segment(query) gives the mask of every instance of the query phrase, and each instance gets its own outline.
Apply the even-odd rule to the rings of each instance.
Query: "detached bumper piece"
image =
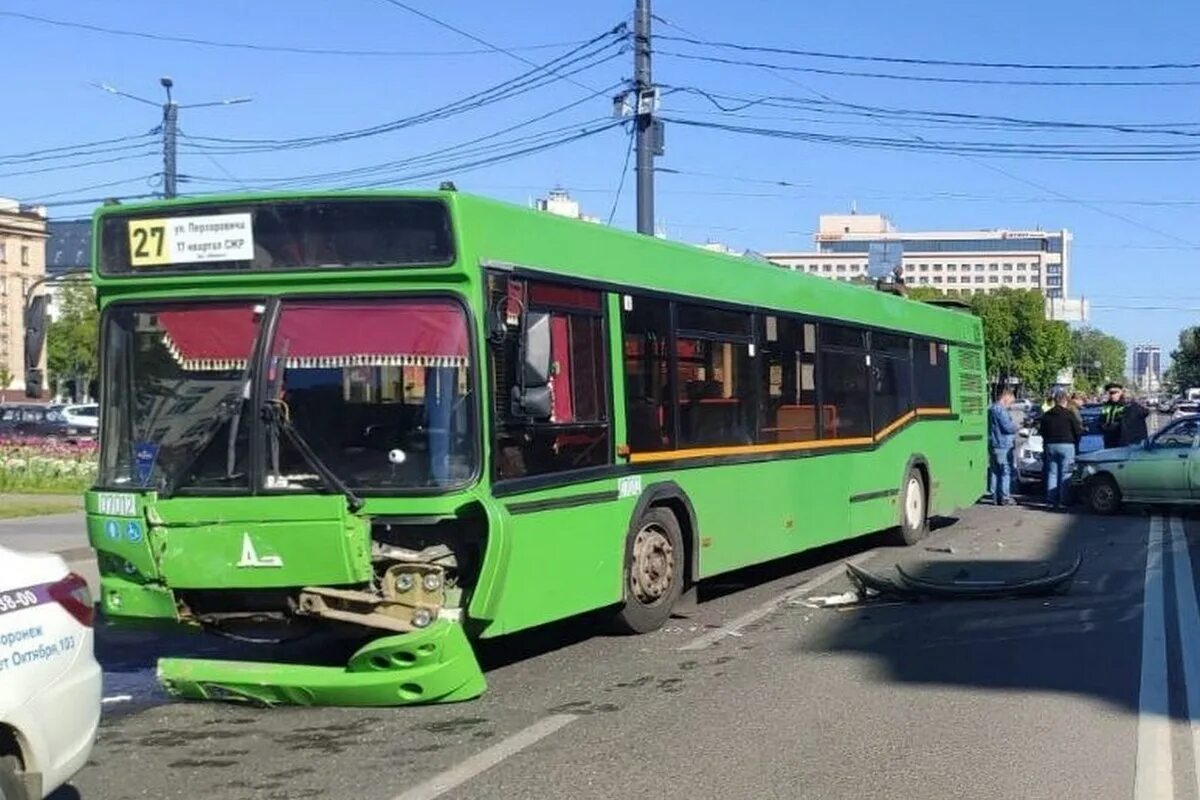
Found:
[[[846,564],[847,574],[861,597],[883,597],[905,600],[936,599],[989,599],[1040,596],[1067,592],[1082,563],[1082,552],[1070,564],[1056,569],[1049,565],[1008,565],[997,562],[975,565],[976,571],[984,574],[973,575],[969,564],[955,562],[943,563],[927,577],[916,577],[898,564],[894,566],[895,578],[870,572],[851,563]],[[1024,566],[1027,571],[1025,575],[1016,570],[1018,566]]]
[[[158,679],[169,693],[186,699],[242,702],[264,706],[288,705],[376,707],[464,701],[478,697],[487,689],[485,680],[461,625],[445,619],[419,631],[376,639],[355,653],[345,668],[253,662],[166,658],[158,662]]]

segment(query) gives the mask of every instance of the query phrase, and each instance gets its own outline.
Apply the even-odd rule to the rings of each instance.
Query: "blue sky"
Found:
[[[894,151],[758,137],[669,123],[657,202],[658,220],[672,238],[759,250],[808,249],[818,213],[849,209],[887,214],[903,229],[982,227],[1072,229],[1076,239],[1070,291],[1093,302],[1093,323],[1127,340],[1173,346],[1179,329],[1200,318],[1199,169],[1195,161],[1124,163],[976,157]],[[410,116],[526,72],[529,67],[503,54],[412,56],[322,56],[228,49],[128,38],[0,17],[8,112],[0,141],[2,155],[145,133],[159,122],[157,108],[104,93],[88,84],[105,83],[158,102],[160,74],[174,77],[177,101],[186,104],[249,95],[247,105],[183,110],[180,127],[188,136],[279,139],[341,132]],[[1178,0],[1132,5],[1112,0],[962,4],[937,2],[835,4],[656,0],[656,34],[845,53],[955,60],[1093,64],[1199,61],[1200,4]],[[739,58],[739,54],[660,39],[654,67],[657,83],[741,97],[774,96],[900,108],[1093,123],[1172,124],[1200,133],[1200,85],[1117,87],[980,86],[831,76],[684,60],[668,51]],[[478,50],[479,44],[381,0],[171,3],[130,0],[118,3],[9,0],[0,9],[120,29],[225,41],[308,48],[437,52]],[[179,169],[194,178],[183,191],[212,191],[262,180],[339,171],[424,154],[503,129],[576,101],[631,77],[631,55],[625,53],[575,76],[476,110],[379,136],[303,149],[206,155],[185,140]],[[578,141],[484,169],[445,172],[460,188],[523,203],[557,183],[569,188],[591,214],[609,217],[629,142],[619,126]],[[856,136],[1105,145],[1184,144],[1198,140],[1103,132],[976,130],[830,115],[758,105],[731,117],[697,95],[677,91],[663,98],[664,115],[700,121]],[[433,3],[408,0],[413,6],[498,45],[519,47],[584,41],[630,17],[632,0]],[[115,153],[142,157],[68,170],[15,175],[63,161],[0,165],[0,196],[58,199],[152,192],[160,162],[150,139],[145,147]],[[997,78],[1200,81],[1200,70],[1071,73],[927,68],[753,54],[745,58],[800,66],[890,73]],[[501,138],[603,123],[612,109],[607,92]],[[632,172],[615,210],[614,224],[633,227]],[[539,63],[570,49],[565,45],[517,52]],[[54,206],[57,217],[80,216],[87,206]],[[404,177],[393,168],[371,179]]]

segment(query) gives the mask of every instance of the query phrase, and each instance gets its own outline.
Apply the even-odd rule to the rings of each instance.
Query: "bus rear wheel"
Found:
[[[901,504],[900,523],[898,534],[900,541],[906,545],[913,545],[925,538],[928,533],[928,496],[922,472],[914,466],[909,468],[902,484],[900,495]]]
[[[684,576],[685,553],[680,525],[674,514],[666,508],[650,508],[645,511],[631,530],[627,539],[624,575],[624,603],[614,619],[614,626],[619,632],[635,634],[651,632],[661,627],[669,617],[672,609],[682,592]]]

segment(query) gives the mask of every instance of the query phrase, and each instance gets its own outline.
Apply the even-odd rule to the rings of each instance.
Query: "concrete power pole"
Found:
[[[658,98],[651,76],[651,0],[635,0],[634,27],[634,105],[636,132],[636,178],[637,232],[651,236],[655,235],[654,190],[654,156],[662,154],[663,146],[662,124],[654,116]]]
[[[162,105],[163,115],[162,131],[163,141],[163,182],[164,198],[171,199],[177,197],[177,127],[179,106],[172,99],[173,80],[165,76],[160,79],[160,83],[166,91],[166,102]]]

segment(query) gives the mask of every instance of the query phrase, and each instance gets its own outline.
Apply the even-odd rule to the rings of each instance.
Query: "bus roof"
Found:
[[[634,290],[641,289],[784,312],[791,312],[922,334],[944,340],[982,344],[981,324],[973,315],[895,296],[875,289],[796,272],[748,258],[737,257],[552,214],[457,191],[355,190],[234,194],[100,207],[95,214],[94,252],[100,253],[100,229],[107,216],[156,214],[168,217],[175,210],[277,201],[413,198],[441,199],[451,210],[457,244],[456,268],[464,270],[479,264],[518,267]],[[203,281],[217,286],[227,275],[205,274]],[[273,271],[272,278],[279,279],[283,274]]]

